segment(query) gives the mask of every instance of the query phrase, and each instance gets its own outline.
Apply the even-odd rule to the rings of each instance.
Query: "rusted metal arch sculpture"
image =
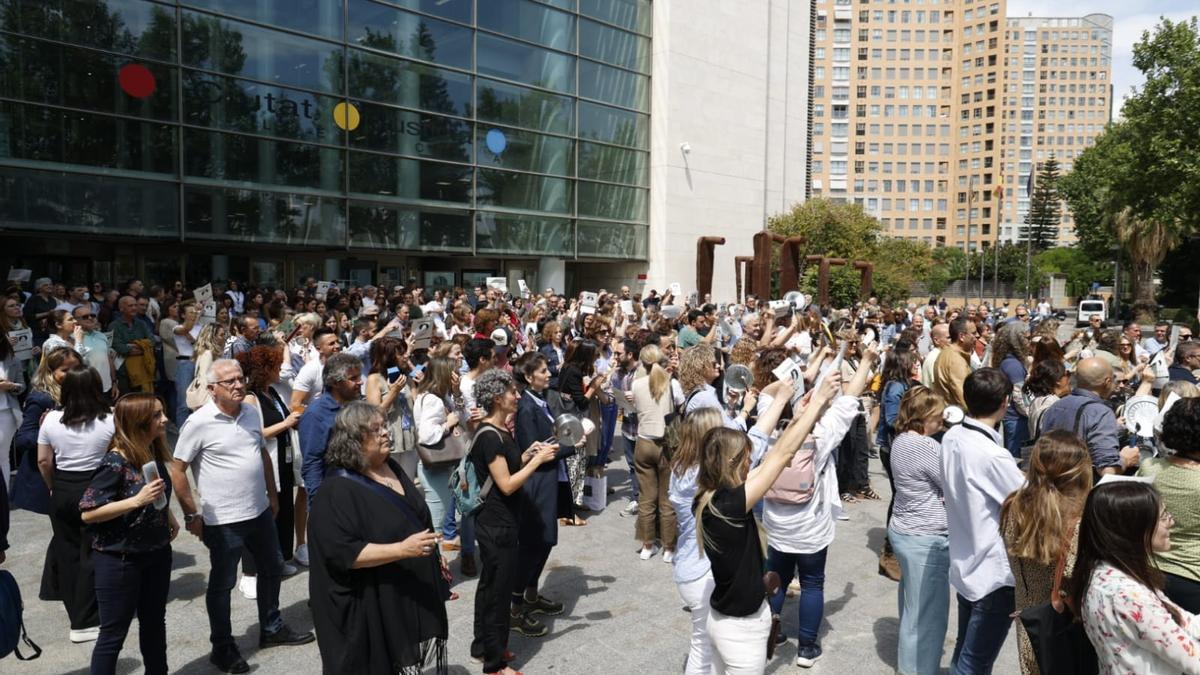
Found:
[[[799,284],[799,268],[800,246],[807,241],[802,235],[789,237],[767,231],[760,231],[754,235],[753,241],[754,255],[753,269],[747,294],[753,294],[761,298],[767,298],[770,294],[771,259],[773,251],[773,244],[777,243],[781,245],[780,265],[780,294],[797,289]]]
[[[804,258],[806,262],[818,264],[818,287],[817,300],[819,304],[826,305],[829,301],[829,285],[831,266],[844,266],[848,265],[860,271],[860,299],[866,300],[872,292],[874,264],[868,261],[852,261],[842,258],[832,258],[820,255],[809,255]]]
[[[711,236],[698,237],[697,243],[696,264],[696,288],[701,299],[712,293],[712,282],[714,267],[715,246],[724,245],[726,241],[725,237]]]

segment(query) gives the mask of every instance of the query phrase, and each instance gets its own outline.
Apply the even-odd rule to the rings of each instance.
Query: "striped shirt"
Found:
[[[908,430],[894,438],[891,447],[891,466],[895,489],[895,495],[892,519],[890,527],[899,534],[948,536],[946,509],[943,500],[943,483],[941,465],[941,445],[933,439]]]

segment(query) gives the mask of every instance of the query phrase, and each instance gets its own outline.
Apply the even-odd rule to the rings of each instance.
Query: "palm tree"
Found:
[[[1156,307],[1153,279],[1157,267],[1169,252],[1181,243],[1178,229],[1156,220],[1144,220],[1137,217],[1127,207],[1117,212],[1108,214],[1105,218],[1105,225],[1113,234],[1122,248],[1130,257],[1133,269],[1134,302],[1132,307],[1135,321],[1153,321]]]

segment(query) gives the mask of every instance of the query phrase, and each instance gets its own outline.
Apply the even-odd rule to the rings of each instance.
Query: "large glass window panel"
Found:
[[[171,175],[176,174],[175,129],[172,125],[4,102],[0,102],[0,162],[19,160],[147,172]]]
[[[569,176],[574,173],[573,156],[574,141],[570,139],[505,128],[493,127],[481,124],[476,129],[477,164],[502,168]]]
[[[35,171],[24,168],[0,167],[0,219],[8,229],[32,229],[43,233],[59,231],[104,235],[132,235],[156,237],[178,237],[178,187],[171,183],[127,179],[93,174],[85,175],[46,171]]]
[[[185,238],[232,240],[242,243],[269,243],[297,245],[345,246],[346,230],[342,199],[308,195],[190,185],[185,187]]]
[[[571,134],[574,129],[575,103],[571,98],[500,82],[477,78],[478,94],[478,119],[554,133]]]
[[[196,67],[281,85],[336,92],[341,89],[342,47],[325,42],[198,13],[184,11],[182,15],[182,55],[184,64]]]
[[[467,166],[415,160],[369,153],[350,152],[350,191],[355,193],[410,200],[470,203],[471,168]]]
[[[478,72],[564,93],[575,93],[575,57],[547,50],[485,34],[479,32],[476,39]]]
[[[350,133],[350,143],[352,147],[404,155],[467,163],[471,162],[472,138],[472,123],[463,120],[357,101],[353,102],[360,112],[361,122],[357,129]]]
[[[348,11],[347,42],[362,47],[376,49],[452,67],[470,69],[472,64],[472,30],[467,27],[441,21],[368,0],[349,0]]]
[[[650,39],[584,19],[579,22],[579,55],[646,73],[650,72]]]
[[[579,10],[581,14],[591,16],[606,22],[648,35],[651,31],[652,17],[652,5],[650,0],[580,0]]]
[[[649,133],[649,116],[606,106],[579,101],[579,137],[642,149],[648,149]]]
[[[275,136],[297,140],[334,144],[340,144],[342,131],[333,123],[332,110],[340,100],[332,97],[201,72],[185,70],[183,76],[183,121],[189,124],[240,132]]]
[[[471,76],[451,71],[431,67],[411,61],[393,58],[351,48],[349,70],[349,91],[352,95],[386,103],[390,103],[439,113],[470,117],[472,108]]]
[[[568,13],[557,11],[543,4],[529,0],[488,0],[479,3],[478,28],[501,33],[563,51],[573,51],[575,39],[575,17]]]
[[[472,10],[473,0],[378,0],[386,3],[463,23],[472,24]]]
[[[579,161],[578,165],[579,177],[611,182],[624,183],[641,186],[649,186],[649,153],[595,143],[579,142]]]
[[[581,217],[586,216],[645,222],[648,216],[647,210],[648,190],[637,188],[580,181],[577,188],[579,193],[578,213]]]
[[[4,96],[28,101],[165,120],[175,120],[175,68],[110,55],[84,48],[61,46],[37,40],[6,36],[0,43],[0,92]],[[136,98],[123,91],[118,80],[118,71],[128,63],[143,66],[149,71],[155,87],[147,97]]]
[[[8,0],[0,14],[0,29],[13,32],[153,59],[174,60],[176,39],[175,12],[173,8],[142,0]]]
[[[649,108],[649,77],[583,59],[579,60],[580,96],[595,99],[613,104],[648,112]]]
[[[512,214],[479,212],[477,216],[476,249],[479,253],[557,255],[574,256],[573,230],[570,220],[562,218],[550,218]]]
[[[579,220],[577,226],[578,256],[620,259],[645,260],[648,256],[648,230],[646,226],[616,223]]]
[[[545,212],[570,214],[572,207],[571,191],[573,182],[566,179],[545,177],[528,174],[514,173],[481,168],[477,171],[476,184],[476,205],[481,206],[493,206]]]
[[[321,36],[337,40],[342,40],[343,0],[182,0],[182,4],[203,8],[257,22]]]
[[[394,250],[457,251],[470,251],[472,246],[472,234],[471,219],[468,212],[437,209],[414,206],[351,201],[349,209],[350,243],[351,247]]]
[[[280,185],[339,191],[343,190],[343,156],[341,150],[300,143],[270,140],[225,133],[215,133],[185,128],[184,133],[185,156],[183,160],[187,176],[268,185]]]

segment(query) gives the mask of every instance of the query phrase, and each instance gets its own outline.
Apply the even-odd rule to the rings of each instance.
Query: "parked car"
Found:
[[[1107,309],[1104,300],[1090,298],[1079,301],[1076,323],[1076,327],[1087,326],[1092,316],[1099,315],[1102,324],[1107,323]]]

